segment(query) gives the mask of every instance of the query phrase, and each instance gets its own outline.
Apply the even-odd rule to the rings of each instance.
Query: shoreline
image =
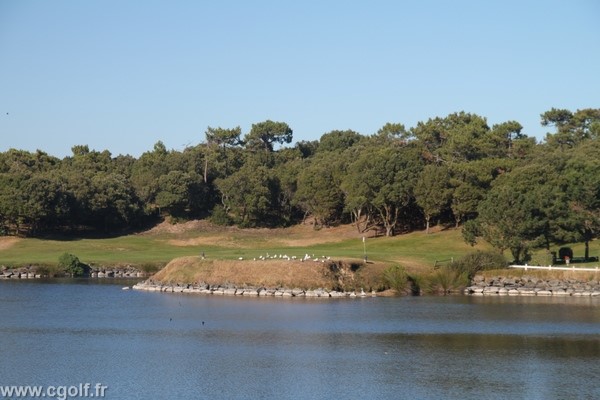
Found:
[[[146,278],[150,275],[146,272],[130,266],[126,267],[92,267],[89,273],[78,277],[85,278],[99,279],[110,278]],[[21,279],[41,279],[45,278],[50,279],[57,278],[70,277],[69,274],[52,274],[40,272],[36,266],[30,266],[32,267],[10,268],[0,271],[0,280]]]
[[[473,296],[528,296],[595,297],[600,297],[600,283],[597,276],[591,279],[575,279],[571,278],[557,279],[545,279],[533,276],[525,275],[519,277],[513,276],[499,276],[486,278],[482,275],[476,275],[472,280],[471,285],[463,290],[463,294]]]
[[[145,281],[133,285],[131,289],[146,291],[166,293],[188,293],[210,295],[244,296],[249,297],[292,297],[315,298],[337,298],[378,297],[376,292],[367,293],[363,290],[357,293],[355,291],[349,292],[345,292],[320,288],[313,290],[306,290],[298,288],[291,289],[287,288],[283,288],[247,287],[241,288],[231,285],[215,285],[201,284],[197,285],[163,284]]]

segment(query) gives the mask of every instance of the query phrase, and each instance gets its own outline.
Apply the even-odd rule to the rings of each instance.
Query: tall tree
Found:
[[[205,195],[204,184],[200,176],[193,172],[186,172],[179,170],[173,170],[158,178],[158,190],[155,201],[162,212],[174,217],[181,218],[192,218],[201,216],[201,210],[209,211],[202,206],[206,200]]]
[[[443,166],[427,165],[420,174],[414,189],[414,194],[417,205],[422,209],[426,223],[426,232],[428,235],[429,231],[431,218],[441,214],[448,205],[452,194],[450,183],[450,174],[447,168]]]
[[[266,121],[258,123],[252,125],[250,132],[246,135],[244,141],[247,147],[253,149],[261,149],[268,153],[273,151],[275,143],[283,144],[286,143],[291,143],[293,136],[293,132],[286,122],[278,122],[267,120]]]
[[[345,150],[360,142],[364,137],[357,132],[350,130],[340,131],[342,130],[335,130],[321,136],[319,143],[318,152],[331,152],[336,151],[340,152]]]
[[[417,176],[423,166],[414,146],[408,146],[396,148],[385,146],[386,147],[366,148],[349,167],[342,186],[349,203],[373,213],[373,217],[378,218],[385,230],[386,236],[394,236],[402,209],[408,206],[413,199],[413,191]]]
[[[477,219],[464,226],[463,231],[466,240],[472,244],[476,242],[478,236],[483,238],[499,251],[510,250],[516,263],[526,261],[531,248],[542,246],[548,246],[551,238],[551,211],[554,203],[553,192],[553,173],[538,165],[527,165],[513,171],[497,179],[494,183],[486,198],[479,205]]]
[[[552,146],[556,146],[562,149],[572,148],[587,139],[591,139],[600,138],[600,109],[594,109],[590,108],[586,109],[578,110],[574,113],[568,110],[552,108],[541,115],[541,125],[545,127],[550,126],[555,126],[556,133],[548,133],[546,137],[546,142]]]
[[[279,183],[271,170],[265,166],[247,163],[237,171],[228,177],[216,180],[215,183],[220,193],[225,211],[233,215],[238,223],[245,227],[258,226],[271,226],[277,215],[276,209],[279,192]]]
[[[555,192],[562,200],[555,205],[553,224],[553,233],[558,241],[581,242],[585,243],[585,258],[589,259],[589,243],[600,234],[600,140],[588,140],[567,153],[568,157],[564,164],[564,169],[560,170],[555,183]]]
[[[152,214],[158,212],[158,207],[155,202],[156,195],[159,189],[158,182],[159,178],[169,172],[170,168],[168,162],[169,153],[163,143],[159,141],[154,146],[153,150],[143,153],[138,159],[132,167],[131,182],[137,196],[141,199],[148,214]]]
[[[238,126],[231,129],[219,128],[213,128],[209,126],[205,133],[206,138],[207,150],[205,153],[205,158],[203,174],[204,182],[208,184],[209,164],[224,163],[224,170],[222,176],[228,175],[228,162],[227,164],[228,149],[244,144],[240,137],[241,135],[241,128]]]
[[[407,131],[404,125],[400,123],[390,123],[388,122],[382,127],[377,131],[376,136],[383,138],[387,140],[393,140],[397,139],[405,141],[411,139],[411,132]]]
[[[488,156],[503,157],[511,157],[518,156],[519,152],[514,149],[516,140],[517,144],[517,150],[519,147],[519,143],[527,138],[522,132],[522,125],[515,121],[508,121],[499,124],[493,125],[490,135],[490,139],[487,143],[488,147],[485,151]]]
[[[297,190],[293,201],[304,210],[307,215],[312,215],[315,227],[322,226],[328,226],[340,221],[344,203],[344,195],[340,188],[339,178],[336,173],[336,166],[326,157],[318,157],[311,161],[300,173],[298,177]]]
[[[486,156],[487,145],[490,131],[486,119],[475,114],[461,112],[448,115],[447,117],[430,119],[426,123],[419,122],[416,127],[412,129],[412,133],[423,148],[424,157],[431,163],[451,163],[480,159]]]
[[[495,179],[511,170],[518,162],[512,159],[504,158],[483,158],[483,159],[472,161],[453,164],[450,169],[452,190],[451,207],[455,221],[456,227],[467,219],[475,218],[477,214],[478,205],[485,197]]]

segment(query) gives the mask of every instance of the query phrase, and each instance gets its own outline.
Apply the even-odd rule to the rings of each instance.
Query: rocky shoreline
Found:
[[[271,297],[294,297],[317,298],[342,298],[373,297],[377,296],[375,292],[368,294],[362,290],[358,293],[354,291],[350,292],[346,292],[322,289],[308,290],[297,288],[293,289],[279,288],[270,288],[238,287],[231,285],[210,285],[205,283],[181,285],[179,284],[163,284],[150,281],[146,281],[135,284],[132,288],[136,290],[140,290],[169,293],[190,293],[212,295],[250,296]]]
[[[501,295],[516,296],[563,296],[586,297],[593,297],[600,296],[600,283],[597,276],[592,280],[576,279],[544,279],[532,276],[525,275],[521,277],[504,277],[502,276],[487,278],[481,275],[476,275],[473,279],[470,286],[465,289],[464,293],[468,295],[493,296]]]
[[[84,277],[91,278],[145,278],[149,275],[146,272],[130,266],[125,267],[92,267],[88,274],[84,275]],[[0,279],[29,279],[52,278],[57,276],[45,273],[33,265],[29,267],[13,268],[5,268],[0,271]],[[69,276],[64,274],[59,276]]]

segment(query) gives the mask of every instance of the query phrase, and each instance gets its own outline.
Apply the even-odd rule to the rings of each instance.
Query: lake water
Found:
[[[0,281],[0,385],[77,385],[84,383],[107,385],[106,399],[394,399],[405,398],[428,399],[600,399],[600,298],[477,297],[473,296],[335,299],[249,298],[176,294],[121,290],[122,284],[110,280],[51,281]]]

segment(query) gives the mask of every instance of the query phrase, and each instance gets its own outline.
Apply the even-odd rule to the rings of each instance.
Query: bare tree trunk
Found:
[[[380,209],[378,209],[383,221],[386,231],[386,236],[390,237],[394,235],[394,230],[397,223],[397,219],[399,211],[398,208],[392,205],[383,205],[383,211]]]
[[[585,243],[585,260],[586,262],[589,258],[589,240],[586,240]]]
[[[352,222],[356,226],[358,233],[361,233],[365,231],[366,227],[364,228],[361,227],[362,209],[363,208],[358,208],[351,211],[351,216],[353,220]],[[368,218],[367,216],[366,225],[368,225]]]
[[[203,176],[205,185],[207,183],[208,165],[208,156],[205,156],[204,170],[204,174]]]

